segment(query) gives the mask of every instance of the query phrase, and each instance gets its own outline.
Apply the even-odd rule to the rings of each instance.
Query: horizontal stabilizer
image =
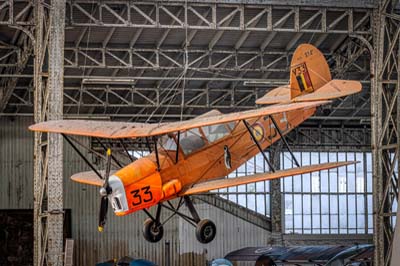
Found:
[[[348,165],[358,163],[354,161],[350,161],[348,162],[343,162],[325,163],[316,165],[312,165],[295,168],[288,169],[284,170],[280,170],[273,173],[271,172],[252,175],[234,178],[227,178],[209,181],[197,184],[179,194],[181,196],[195,194],[206,192],[217,189],[226,188],[228,187],[242,185],[250,183],[269,180],[292,176],[330,169]]]
[[[347,96],[353,94],[360,92],[362,88],[361,83],[357,81],[347,80],[331,80],[317,90],[311,93],[301,95],[294,98],[290,100],[290,88],[286,86],[279,87],[270,91],[262,97],[256,100],[256,104],[274,104],[278,103],[299,102],[309,102],[314,101],[329,100]]]
[[[360,92],[362,88],[360,81],[344,80],[332,80],[324,85],[318,90],[312,93],[299,96],[291,100],[295,102],[316,101],[325,100],[338,98],[346,96]]]

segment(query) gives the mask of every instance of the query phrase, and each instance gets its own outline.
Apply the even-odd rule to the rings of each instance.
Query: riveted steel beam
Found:
[[[62,162],[63,158],[62,139],[60,135],[35,132],[34,143],[34,258],[34,266],[51,265],[62,265],[63,257],[63,169]],[[35,57],[34,62],[34,119],[36,123],[48,120],[62,119],[63,115],[63,53],[65,21],[65,0],[52,0],[49,6],[41,1],[34,1],[34,31],[35,35],[34,50]]]

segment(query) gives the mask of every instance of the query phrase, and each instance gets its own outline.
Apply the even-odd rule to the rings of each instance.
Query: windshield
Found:
[[[173,137],[174,136],[167,135],[163,135],[165,136],[162,136],[159,143],[159,147],[161,147],[165,150],[171,150],[175,151],[177,147],[177,145]]]
[[[233,130],[235,122],[230,122],[232,123],[221,124],[202,127],[202,129],[206,137],[209,142],[214,142],[230,134],[230,131]]]
[[[204,147],[206,143],[201,134],[198,128],[194,128],[185,132],[181,132],[180,139],[180,145],[185,155],[187,155]]]

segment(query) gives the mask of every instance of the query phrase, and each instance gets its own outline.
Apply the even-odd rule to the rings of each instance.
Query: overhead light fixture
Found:
[[[134,84],[135,80],[136,79],[126,78],[119,78],[115,77],[113,78],[86,78],[82,79],[82,84],[100,84],[111,85],[115,84],[117,85],[128,84],[126,85]]]
[[[100,120],[111,121],[111,117],[106,115],[88,114],[87,115],[81,114],[64,114],[64,118],[69,119],[85,119],[96,120]]]
[[[282,80],[267,80],[263,81],[251,80],[246,80],[248,81],[244,81],[243,84],[245,86],[261,86],[265,87],[277,85],[286,85],[284,84],[283,84]]]
[[[371,125],[371,118],[364,118],[360,119],[360,124],[369,125]]]

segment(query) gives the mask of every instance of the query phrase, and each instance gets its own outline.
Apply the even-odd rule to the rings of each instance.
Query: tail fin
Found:
[[[316,91],[331,80],[331,75],[329,67],[326,61],[324,56],[317,48],[312,45],[308,44],[301,44],[295,51],[292,58],[290,69],[290,100],[301,95],[312,93]]]
[[[362,87],[360,81],[346,80],[332,80],[330,70],[323,54],[315,47],[309,44],[301,44],[295,51],[292,58],[290,69],[290,84],[288,85],[276,88],[270,91],[262,97],[256,100],[256,104],[270,104],[294,102],[315,101],[335,99],[356,93],[360,91]]]

